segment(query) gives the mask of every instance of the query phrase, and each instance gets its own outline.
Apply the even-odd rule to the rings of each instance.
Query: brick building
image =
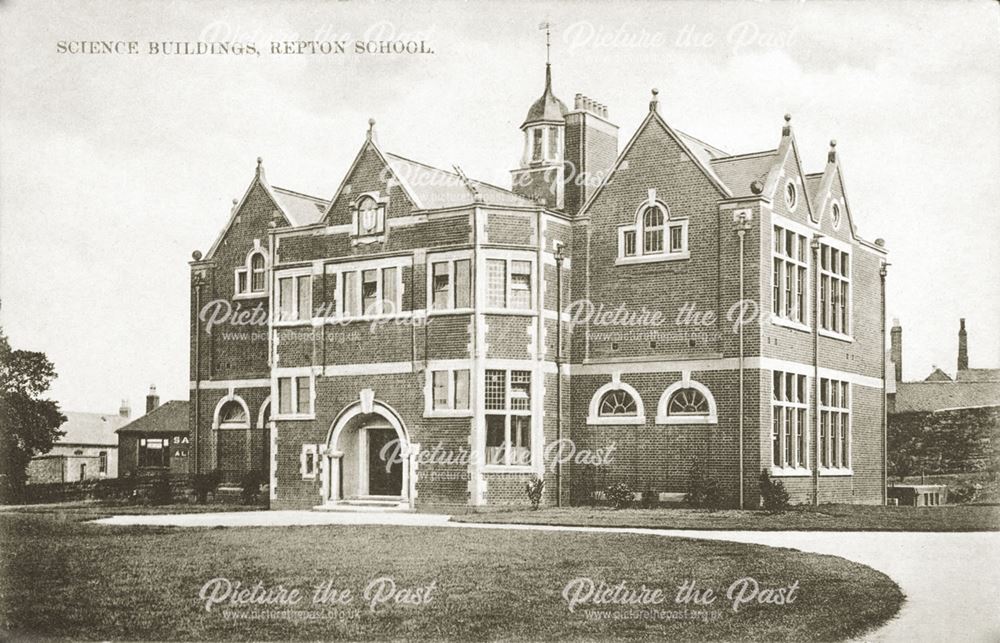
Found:
[[[146,399],[146,411],[144,415],[117,429],[118,439],[119,470],[121,475],[154,473],[164,471],[174,473],[187,473],[189,468],[190,441],[189,424],[189,406],[187,400],[172,400],[161,405],[155,386],[151,386]]]
[[[545,477],[545,504],[576,502],[591,493],[582,480],[623,481],[667,498],[686,491],[692,465],[720,481],[731,504],[757,505],[757,477],[763,468],[781,477],[795,502],[884,502],[884,246],[858,237],[833,142],[821,172],[805,174],[790,123],[786,122],[775,150],[733,156],[670,127],[660,115],[655,89],[648,114],[622,150],[606,106],[577,93],[571,109],[555,96],[548,64],[544,88],[521,127],[525,148],[508,190],[389,153],[377,143],[373,120],[352,165],[329,200],[269,185],[262,162],[211,249],[191,262],[191,398],[192,458],[198,471],[220,468],[229,478],[251,468],[269,472],[272,507],[342,506],[370,502],[450,510],[526,502],[525,480]]]

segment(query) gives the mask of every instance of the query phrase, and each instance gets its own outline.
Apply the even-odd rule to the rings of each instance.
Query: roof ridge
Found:
[[[385,155],[402,161],[412,163],[436,171],[445,173],[461,181],[462,177],[455,172],[406,157],[390,152],[384,152]],[[466,176],[467,180],[470,182],[507,193],[524,199],[529,202],[531,200],[526,197],[521,196],[509,189],[501,187],[489,182]]]
[[[271,186],[273,190],[285,193],[310,199],[316,201],[318,201],[324,204],[328,204],[330,202],[325,199],[300,192],[286,188],[284,188],[277,186]]]
[[[712,149],[714,151],[720,153],[724,157],[731,156],[728,152],[718,147],[684,131],[677,129],[674,130],[681,135],[694,140],[702,145]]]
[[[760,151],[726,156],[715,159],[710,159],[710,162],[714,164],[746,159],[762,157],[774,155],[777,153],[777,149]]]

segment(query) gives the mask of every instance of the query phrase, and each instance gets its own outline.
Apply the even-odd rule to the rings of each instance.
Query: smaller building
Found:
[[[49,452],[32,458],[28,468],[28,484],[72,482],[90,479],[115,478],[118,474],[118,442],[115,431],[129,421],[130,410],[127,403],[123,402],[118,414],[74,412],[64,412],[67,419],[59,428],[64,434]]]
[[[118,438],[119,467],[121,475],[149,473],[163,471],[174,473],[188,473],[190,441],[188,423],[188,400],[169,401],[160,406],[155,386],[151,386],[147,399],[146,414],[117,430]]]
[[[900,485],[889,486],[888,497],[897,504],[903,506],[935,506],[947,503],[948,495],[948,485]]]

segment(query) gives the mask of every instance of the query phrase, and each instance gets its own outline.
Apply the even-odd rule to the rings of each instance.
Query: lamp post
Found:
[[[738,346],[739,359],[738,430],[738,445],[739,509],[745,509],[744,452],[744,317],[741,311],[738,325],[739,329]],[[739,298],[741,303],[745,297],[744,261],[745,255],[745,233],[750,230],[752,218],[752,211],[748,209],[734,211],[733,218],[739,244]]]
[[[556,418],[556,439],[561,449],[562,429],[562,374],[561,370],[562,362],[562,271],[564,258],[563,251],[563,244],[557,242],[555,251],[557,296],[556,324],[557,322],[556,335],[557,342],[556,353],[557,379],[556,384],[557,409]],[[556,459],[556,506],[561,508],[561,469],[562,465],[561,458]]]

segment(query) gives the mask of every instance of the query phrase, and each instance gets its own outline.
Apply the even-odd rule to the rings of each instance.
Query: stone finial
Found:
[[[375,134],[374,129],[376,122],[374,118],[369,118],[368,123],[368,129],[366,133],[367,140],[372,140]]]
[[[257,159],[256,172],[256,176],[261,179],[265,179],[265,173],[263,165],[263,161],[262,157],[258,156]]]
[[[195,249],[192,253],[192,259],[195,261],[199,261],[201,260],[203,255],[202,255],[201,251]]]
[[[835,139],[830,140],[830,148],[828,152],[828,163],[835,163],[837,159],[836,154],[836,147],[837,143]]]
[[[651,99],[649,105],[649,110],[652,112],[658,112],[658,89],[654,88],[651,91]]]
[[[784,116],[785,124],[782,131],[782,136],[789,136],[791,133],[791,127],[790,123],[792,116],[787,112]]]

